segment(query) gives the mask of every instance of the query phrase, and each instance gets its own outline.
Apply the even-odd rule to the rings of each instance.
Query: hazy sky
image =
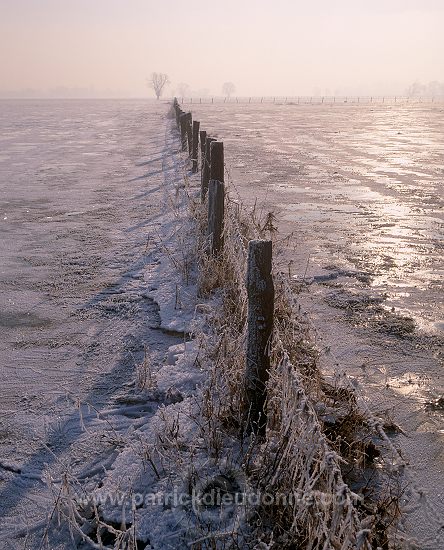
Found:
[[[229,0],[0,0],[0,92],[29,88],[44,90],[57,87],[90,88],[101,94],[107,89],[122,95],[143,96],[151,93],[146,87],[146,79],[152,71],[167,72],[172,83],[169,93],[179,81],[188,83],[195,92],[207,88],[211,93],[220,94],[223,81],[234,81],[238,95],[288,95],[348,93],[402,93],[412,81],[444,81],[444,0]]]

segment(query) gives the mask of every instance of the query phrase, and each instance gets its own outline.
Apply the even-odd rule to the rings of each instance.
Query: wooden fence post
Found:
[[[248,317],[247,351],[246,364],[245,386],[248,421],[247,429],[256,433],[264,434],[266,425],[266,413],[265,409],[266,395],[266,384],[268,380],[270,364],[269,348],[272,335],[274,310],[274,286],[272,276],[272,241],[254,240],[249,242],[247,273]]]
[[[203,171],[205,158],[205,150],[206,138],[207,132],[203,130],[200,130],[199,134],[200,142],[201,162],[201,172]]]
[[[176,119],[176,124],[178,129],[180,129],[180,116],[182,113],[182,112],[178,104],[177,103],[175,107]]]
[[[224,147],[223,142],[217,141],[213,141],[210,145],[210,170],[209,179],[224,182]]]
[[[224,198],[225,196],[224,183],[217,180],[209,180],[208,203],[208,234],[210,238],[210,251],[213,256],[217,258],[223,247],[223,237],[224,215]]]
[[[200,122],[196,121],[193,121],[192,134],[192,155],[191,153],[192,161],[192,172],[195,173],[198,171],[198,152],[199,134]]]
[[[175,114],[176,124],[179,129],[179,114],[180,108],[176,97],[174,97],[173,102],[173,107]]]
[[[201,176],[201,198],[202,202],[204,202],[208,190],[208,186],[210,178],[210,144],[215,141],[216,138],[206,137],[205,144],[205,155],[204,164]]]
[[[192,116],[191,112],[187,112],[186,127],[187,139],[188,145],[188,149],[189,155],[191,158],[192,154]]]
[[[186,128],[187,124],[187,114],[183,112],[180,116],[180,125],[181,137],[182,151],[186,151],[187,143],[187,132]]]

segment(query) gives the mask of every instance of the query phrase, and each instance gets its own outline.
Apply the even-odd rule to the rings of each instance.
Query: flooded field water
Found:
[[[444,191],[444,105],[438,105],[287,105],[187,105],[210,133],[226,143],[226,161],[231,177],[244,199],[251,204],[257,198],[261,207],[275,212],[282,233],[294,233],[297,246],[292,256],[295,274],[319,275],[324,267],[335,263],[346,269],[352,267],[370,274],[374,289],[386,294],[392,307],[414,316],[420,326],[437,333],[444,331],[444,319],[442,307],[443,277]]]

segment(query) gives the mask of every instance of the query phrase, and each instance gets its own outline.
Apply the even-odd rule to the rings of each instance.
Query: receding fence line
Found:
[[[246,283],[248,299],[247,344],[244,387],[246,407],[246,430],[264,434],[266,423],[265,405],[266,401],[266,383],[268,379],[270,366],[269,345],[273,329],[274,301],[274,288],[272,274],[272,241],[254,240],[249,242],[249,253],[247,267],[247,279]],[[180,127],[183,151],[188,128],[192,128],[192,143],[189,147],[193,173],[198,171],[198,140],[200,136],[201,168],[201,199],[204,204],[208,196],[208,217],[207,232],[209,240],[209,253],[216,259],[221,255],[224,243],[223,239],[225,204],[224,165],[224,143],[206,135],[207,131],[200,130],[200,123],[192,120],[190,112],[184,114],[176,97],[173,102],[176,115],[176,121],[180,121]]]
[[[250,239],[247,252],[243,239],[252,233],[246,232],[240,243],[241,253],[234,252],[237,275],[236,290],[247,302],[246,345],[242,381],[236,388],[242,412],[239,426],[242,433],[254,434],[254,441],[265,442],[266,453],[271,453],[273,478],[268,480],[275,491],[282,491],[282,477],[292,485],[303,473],[298,489],[311,492],[315,484],[320,487],[319,491],[331,498],[330,505],[323,511],[317,507],[311,515],[305,507],[288,510],[292,516],[292,535],[299,540],[301,526],[321,539],[329,542],[334,538],[342,550],[352,550],[358,547],[357,541],[361,540],[360,548],[371,548],[372,531],[360,517],[354,499],[355,495],[345,481],[340,467],[341,457],[332,446],[305,388],[302,376],[292,358],[296,348],[292,344],[299,327],[293,292],[285,277],[273,272],[272,240]],[[191,113],[184,113],[175,97],[173,104],[184,151],[183,129],[186,121],[193,125],[193,142],[189,149],[193,173],[199,169],[198,154],[200,140],[201,198],[203,205],[208,201],[208,216],[206,232],[208,258],[217,265],[226,258],[228,267],[233,259],[231,245],[242,235],[241,220],[233,218],[235,212],[227,198],[224,181],[224,144],[200,129],[200,122],[191,122]],[[278,290],[278,303],[282,298],[289,303],[289,316],[282,325],[282,316],[275,314],[275,283]],[[381,436],[383,429],[371,414],[367,425],[375,427],[375,432]],[[338,494],[341,498],[341,506],[335,505]],[[224,244],[224,216],[227,231]],[[245,287],[240,284],[246,272]],[[243,327],[236,349],[243,336]]]

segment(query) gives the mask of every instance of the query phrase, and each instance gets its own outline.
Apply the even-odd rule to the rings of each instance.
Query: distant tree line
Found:
[[[419,81],[414,81],[406,90],[406,95],[410,97],[415,97],[422,96],[431,97],[444,96],[444,82],[434,81],[430,82],[427,84],[423,84]]]
[[[147,80],[148,85],[154,92],[158,100],[162,95],[166,86],[167,86],[171,83],[167,74],[158,72],[153,72]],[[188,83],[178,82],[173,90],[173,95],[177,95],[179,97],[189,97],[193,96],[198,97],[207,97],[210,92],[208,89],[192,90]],[[230,98],[232,94],[234,94],[236,90],[236,86],[231,82],[225,82],[222,86],[222,92],[225,97]]]

